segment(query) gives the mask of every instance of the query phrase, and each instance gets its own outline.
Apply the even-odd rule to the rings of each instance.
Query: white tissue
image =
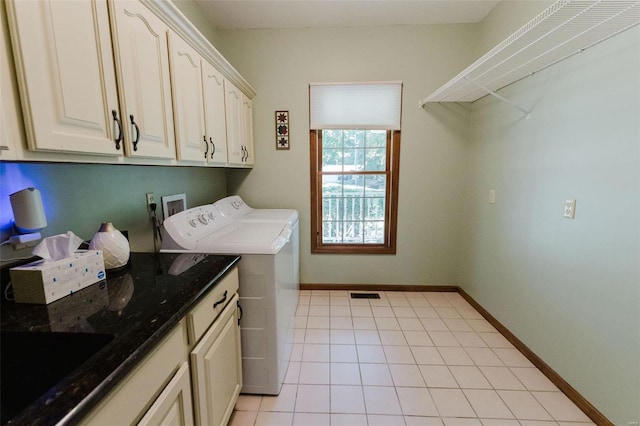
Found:
[[[46,261],[54,261],[63,259],[72,256],[77,249],[82,244],[83,240],[72,232],[69,231],[65,234],[61,234],[46,238],[34,248],[32,252],[33,254],[42,258]]]

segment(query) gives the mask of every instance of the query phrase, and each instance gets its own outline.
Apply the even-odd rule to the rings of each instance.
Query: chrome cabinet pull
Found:
[[[136,131],[136,136],[133,142],[133,147],[134,151],[137,151],[137,145],[139,141],[140,137],[140,130],[137,124],[135,123],[134,116],[132,113],[130,116],[130,120],[132,125]]]
[[[227,294],[228,292],[226,289],[223,294],[223,298],[213,304],[213,309],[214,309],[219,305],[225,302],[227,298]]]
[[[215,145],[212,139],[212,137],[209,138],[212,147],[211,158],[212,159],[213,159],[215,152],[216,148],[215,150]]]
[[[203,135],[204,145],[205,150],[204,155],[205,160],[207,159],[208,153],[208,144],[206,139],[206,135]]]
[[[115,140],[116,150],[120,150],[120,143],[123,139],[123,132],[122,125],[120,119],[118,119],[116,110],[112,110],[112,114],[113,118],[116,123],[117,124],[119,133]]]

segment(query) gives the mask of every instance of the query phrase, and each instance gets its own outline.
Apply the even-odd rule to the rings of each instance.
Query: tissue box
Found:
[[[47,261],[41,260],[10,269],[10,273],[12,282],[15,301],[19,303],[25,303],[48,304],[104,279],[106,276],[102,251],[94,250],[90,251],[77,251],[73,256],[56,261]]]

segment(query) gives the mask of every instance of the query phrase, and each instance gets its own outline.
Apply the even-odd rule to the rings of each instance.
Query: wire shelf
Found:
[[[509,102],[495,93],[499,89],[542,70],[630,28],[640,24],[640,0],[610,0],[588,1],[559,0],[441,87],[420,102],[421,107],[430,102],[472,102],[489,94],[495,95],[502,100]],[[528,114],[528,112],[512,104],[515,107]]]

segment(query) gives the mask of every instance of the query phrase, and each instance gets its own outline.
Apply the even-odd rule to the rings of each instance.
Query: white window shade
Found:
[[[361,129],[384,130],[400,130],[401,116],[402,82],[375,82],[371,83],[310,83],[310,129]]]

